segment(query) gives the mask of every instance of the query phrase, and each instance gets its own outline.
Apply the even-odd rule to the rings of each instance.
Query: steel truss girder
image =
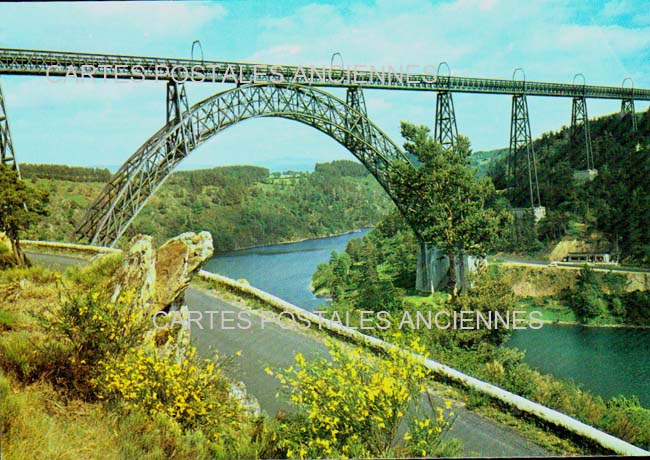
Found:
[[[15,153],[12,141],[3,93],[1,85],[0,86],[0,163],[18,172],[19,174],[19,168],[16,160]]]
[[[213,136],[241,121],[258,117],[281,117],[309,125],[328,135],[345,147],[366,166],[405,215],[407,211],[398,201],[388,177],[391,164],[396,161],[410,162],[398,146],[394,143],[358,109],[335,97],[318,89],[297,85],[251,84],[220,92],[194,105],[179,115],[182,122],[170,121],[143,144],[122,166],[91,205],[76,231],[78,237],[88,239],[93,244],[113,246],[148,200],[181,161],[195,149]],[[194,132],[194,142],[184,142],[182,132]]]
[[[583,96],[573,98],[571,120],[571,136],[576,141],[580,141],[579,137],[583,137],[585,146],[586,160],[586,166],[589,171],[595,169],[595,165],[591,139],[589,119],[588,116],[586,98]]]
[[[236,76],[240,84],[255,82],[303,84],[331,87],[359,86],[363,88],[378,88],[423,91],[446,91],[491,94],[518,94],[521,90],[521,83],[513,80],[448,76],[434,76],[429,73],[411,74],[405,69],[393,69],[355,70],[323,67],[316,68],[317,72],[311,73],[309,66],[277,65],[254,63],[211,61],[158,57],[134,56],[19,49],[0,48],[0,74],[28,75],[53,77],[80,76],[88,79],[88,66],[92,66],[100,72],[94,78],[165,81],[184,76],[182,72],[172,77],[170,69],[191,69],[196,66],[203,70],[204,82],[234,82],[232,76]],[[526,94],[530,96],[568,97],[583,96],[590,98],[614,99],[619,100],[633,97],[637,100],[650,101],[650,89],[642,89],[548,82],[526,81]],[[167,69],[167,74],[160,70]],[[387,73],[393,75],[389,79]]]
[[[634,99],[631,98],[627,99],[622,99],[621,104],[621,117],[623,118],[630,115],[632,123],[633,132],[637,132],[637,120],[634,103]]]
[[[451,91],[438,91],[436,99],[435,126],[434,129],[434,139],[441,144],[444,148],[451,149],[455,147],[458,136],[457,127],[453,102]]]
[[[532,208],[541,207],[541,201],[538,182],[536,159],[531,133],[526,94],[513,95],[512,104],[511,119],[510,142],[507,165],[507,174],[509,182],[509,186],[513,194],[522,189],[523,183],[527,177],[530,202]],[[514,194],[511,198],[516,201]]]

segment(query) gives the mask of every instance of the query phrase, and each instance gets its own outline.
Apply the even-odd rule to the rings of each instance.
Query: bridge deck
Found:
[[[304,66],[199,60],[34,50],[0,48],[0,75],[28,75],[35,76],[100,78],[167,81],[173,78],[183,80],[194,69],[193,81],[234,83],[269,82],[305,84],[324,87],[341,87],[358,86],[363,88],[430,91],[446,91],[489,94],[525,94],[533,96],[560,97],[571,97],[582,96],[601,99],[630,99],[650,101],[650,89],[644,89],[545,82],[448,76],[435,76],[433,68],[387,68],[372,69],[368,66],[358,70],[324,66]],[[413,73],[418,69],[423,73]]]

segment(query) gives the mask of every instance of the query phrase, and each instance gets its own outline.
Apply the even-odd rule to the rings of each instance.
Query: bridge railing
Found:
[[[491,94],[518,94],[522,92],[521,82],[512,80],[453,76],[438,76],[426,72],[426,67],[422,69],[423,73],[409,73],[409,66],[393,68],[389,66],[379,68],[363,65],[363,69],[344,69],[325,66],[304,66],[227,61],[215,61],[139,56],[0,48],[0,74],[58,77],[103,78],[141,80],[167,80],[183,78],[194,81],[235,83],[266,82],[279,82],[331,87],[342,87],[357,86],[363,88],[459,92]],[[650,100],[650,89],[630,88],[547,82],[526,81],[525,93],[532,96],[569,97],[584,96],[588,98]],[[190,74],[193,68],[197,69],[193,80]]]

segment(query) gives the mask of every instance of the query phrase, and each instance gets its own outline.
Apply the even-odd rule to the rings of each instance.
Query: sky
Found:
[[[313,65],[329,65],[332,53],[340,52],[344,65],[423,66],[447,62],[453,75],[512,79],[513,69],[522,67],[528,80],[572,82],[576,73],[583,73],[588,84],[620,86],[624,78],[631,77],[636,87],[650,88],[650,11],[633,0],[576,2],[563,1],[477,0],[325,1],[311,2],[234,0],[214,2],[11,3],[0,4],[0,47],[190,58],[192,42],[200,39],[205,59]],[[19,162],[117,167],[165,123],[165,82],[127,82],[63,79],[53,82],[41,77],[1,76],[0,81],[4,92],[14,145]],[[254,164],[275,170],[312,169],[314,163],[354,157],[326,135],[298,123],[280,119],[253,119],[241,123],[219,134],[190,155],[182,164],[183,169],[232,164]],[[454,94],[458,132],[468,136],[475,151],[506,147],[509,141],[510,96]],[[369,117],[398,144],[403,143],[398,129],[402,120],[433,127],[436,93],[366,90],[365,95]],[[564,126],[570,121],[571,99],[528,97],[532,136]],[[186,90],[191,104],[228,87],[217,83],[189,83]],[[620,110],[620,101],[588,100],[590,118]],[[648,109],[648,104],[636,102],[637,111]],[[344,97],[342,90],[330,90],[335,96]]]

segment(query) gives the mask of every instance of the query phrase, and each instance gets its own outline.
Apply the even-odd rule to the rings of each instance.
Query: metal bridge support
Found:
[[[624,118],[629,115],[631,116],[633,133],[637,133],[637,119],[634,104],[634,99],[630,98],[628,99],[623,99],[621,102],[621,117]]]
[[[578,141],[580,137],[584,137],[586,157],[586,164],[587,170],[595,170],[593,151],[592,146],[586,100],[585,96],[578,96],[573,98],[571,121],[571,134],[574,140]]]
[[[0,85],[0,163],[19,173],[19,168],[16,159],[11,137],[7,114],[3,95],[2,88]]]
[[[194,130],[189,120],[189,107],[184,84],[169,80],[167,85],[166,124],[183,122],[182,129],[168,139],[167,144],[168,155],[175,155],[178,150],[182,150],[179,153],[184,156],[190,149],[188,143],[195,145],[196,141],[194,134]],[[181,135],[182,139],[176,137]]]
[[[352,151],[356,151],[362,148],[359,138],[366,139],[370,132],[367,120],[367,111],[364,94],[362,89],[358,87],[348,87],[346,94],[346,104],[356,110],[356,112],[348,112],[346,117],[345,124],[346,128],[349,132],[345,136],[345,143],[348,149]]]
[[[180,111],[181,123],[170,122],[148,139],[121,167],[90,206],[83,220],[76,229],[77,236],[101,245],[114,245],[149,199],[180,162],[196,148],[232,125],[249,119],[263,117],[279,117],[303,123],[320,131],[347,148],[370,172],[387,192],[403,215],[408,215],[411,210],[399,198],[399,194],[389,178],[394,161],[411,162],[399,147],[357,109],[353,109],[344,101],[316,88],[300,85],[268,83],[244,85],[220,92],[192,106],[189,112]],[[170,88],[170,117],[178,115],[175,107],[182,107],[182,88]],[[194,142],[180,143],[186,131],[191,131]],[[169,139],[180,140],[170,148]],[[189,149],[181,154],[184,148]],[[357,134],[363,132],[363,137]]]
[[[447,149],[454,149],[458,136],[457,127],[453,102],[451,91],[441,91],[437,93],[436,102],[435,122],[434,133],[434,139]]]
[[[531,208],[541,208],[541,201],[538,182],[536,159],[532,141],[527,102],[525,94],[517,94],[513,96],[511,118],[510,143],[507,166],[507,172],[509,183],[512,193],[511,199],[516,203],[518,200],[514,193],[521,189],[527,175],[530,204]]]

